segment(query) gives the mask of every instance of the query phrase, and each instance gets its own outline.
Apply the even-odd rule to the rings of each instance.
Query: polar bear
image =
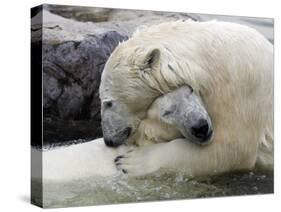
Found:
[[[55,181],[67,181],[91,177],[104,177],[117,175],[120,169],[126,174],[126,170],[122,169],[118,166],[118,160],[114,159],[119,155],[121,155],[131,150],[133,146],[142,146],[150,144],[167,142],[175,139],[184,137],[181,132],[181,129],[176,128],[173,119],[179,116],[184,116],[197,117],[208,120],[209,126],[212,126],[211,120],[208,116],[207,112],[200,101],[192,92],[191,88],[188,86],[183,86],[157,98],[152,104],[149,109],[147,118],[142,121],[136,133],[131,138],[126,145],[123,145],[118,148],[110,148],[106,146],[103,137],[90,142],[52,149],[53,150],[43,151],[42,155],[43,169],[43,178],[46,182]],[[42,176],[41,169],[40,151],[32,149],[33,156],[38,159],[33,161],[33,169],[36,172],[32,174],[32,178],[39,178]],[[197,140],[198,144],[205,145],[211,142],[211,136],[209,140],[202,143],[202,140]],[[208,130],[212,133],[212,127]],[[187,108],[191,108],[188,110],[184,110]],[[193,123],[191,119],[189,123]]]
[[[119,146],[136,133],[141,121],[145,119],[149,107],[157,97],[183,85],[189,85],[196,96],[200,97],[212,121],[214,134],[212,144],[202,147],[186,140],[195,140],[199,138],[191,131],[197,125],[203,125],[205,129],[209,128],[207,121],[198,119],[194,121],[194,125],[183,125],[182,129],[185,139],[176,139],[170,142],[157,144],[141,147],[117,157],[116,162],[119,168],[132,175],[141,175],[153,172],[161,168],[170,168],[184,171],[188,174],[195,176],[245,169],[252,169],[257,163],[269,166],[273,165],[273,46],[259,33],[254,29],[238,24],[214,21],[204,22],[179,21],[164,23],[146,28],[137,32],[128,40],[120,44],[111,55],[106,64],[102,76],[100,88],[100,96],[102,104],[102,116],[105,142],[111,146]],[[186,116],[176,118],[173,123],[185,123]],[[207,130],[205,130],[204,140],[208,140]],[[111,114],[109,120],[106,114]]]

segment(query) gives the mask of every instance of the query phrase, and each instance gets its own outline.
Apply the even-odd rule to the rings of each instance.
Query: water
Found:
[[[168,173],[163,170],[154,174],[143,177],[129,178],[125,175],[120,175],[109,178],[92,178],[63,183],[50,183],[44,184],[44,199],[43,206],[49,208],[60,207],[83,206],[106,204],[124,203],[150,201],[201,198],[208,197],[216,197],[240,195],[259,194],[266,194],[273,193],[273,171],[267,171],[257,170],[245,172],[230,173],[218,176],[208,177],[202,177],[194,179],[188,177],[181,173]]]

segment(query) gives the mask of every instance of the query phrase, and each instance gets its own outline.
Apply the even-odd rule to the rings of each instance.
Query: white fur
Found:
[[[115,157],[122,153],[129,148],[125,146],[118,148],[110,148],[105,146],[104,142],[102,138],[89,142],[73,145],[66,147],[57,148],[52,150],[42,151],[42,163],[43,181],[67,181],[85,178],[90,177],[101,177],[112,176],[117,174],[117,170],[115,166],[114,161]],[[32,148],[32,154],[37,154],[37,158],[41,157],[40,156],[40,151]],[[33,179],[40,178],[40,173],[35,173],[32,177]],[[42,164],[37,164],[37,169],[40,170],[39,166]]]

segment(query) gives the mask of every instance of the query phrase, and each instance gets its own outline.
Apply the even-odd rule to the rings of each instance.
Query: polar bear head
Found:
[[[209,143],[213,134],[212,123],[209,116],[200,99],[194,93],[191,87],[187,86],[182,86],[158,98],[151,104],[151,105],[147,113],[147,118],[141,122],[136,134],[144,135],[137,139],[137,143],[146,142],[153,143],[168,142],[177,138],[181,138],[185,137],[187,140],[201,145],[205,145]]]

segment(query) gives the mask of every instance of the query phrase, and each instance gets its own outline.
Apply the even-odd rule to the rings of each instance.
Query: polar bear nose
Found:
[[[205,140],[205,138],[207,138],[209,134],[209,125],[206,119],[199,119],[199,120],[196,124],[191,127],[191,131],[192,135],[193,135],[198,138]]]
[[[130,136],[132,129],[131,127],[126,127],[126,128],[122,130],[115,134],[108,136],[107,136],[105,132],[104,135],[104,141],[107,146],[112,147],[117,147],[123,144],[126,139]]]
[[[104,141],[107,146],[112,147],[117,147],[122,144],[118,143],[117,143],[110,139],[106,139],[105,137]]]

